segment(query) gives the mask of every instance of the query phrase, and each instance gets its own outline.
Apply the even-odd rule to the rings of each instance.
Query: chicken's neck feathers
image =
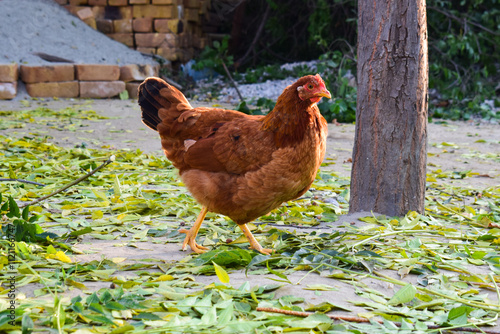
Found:
[[[308,100],[304,101],[300,100],[296,94],[296,89],[284,92],[278,99],[276,105],[263,120],[262,130],[273,132],[276,144],[279,147],[294,146],[303,140],[308,127],[312,124],[316,124],[315,118],[321,117],[318,109],[315,103],[311,104]]]

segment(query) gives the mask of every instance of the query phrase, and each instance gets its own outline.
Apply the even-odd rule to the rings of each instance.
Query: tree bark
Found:
[[[351,180],[350,205],[349,212],[371,211],[392,216],[401,216],[412,210],[423,213],[425,190],[427,147],[427,102],[428,80],[427,31],[425,0],[386,0],[380,1],[358,0],[358,55],[357,72],[358,84],[355,139]]]

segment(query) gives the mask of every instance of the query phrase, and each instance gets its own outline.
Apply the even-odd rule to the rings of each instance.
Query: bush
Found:
[[[240,6],[246,6],[247,11],[241,31],[246,33],[231,32],[239,39],[230,40],[226,49],[234,58],[235,70],[245,72],[244,79],[247,84],[269,79],[281,79],[291,73],[276,70],[279,63],[316,59],[321,59],[319,72],[323,73],[334,98],[331,102],[324,101],[319,106],[327,119],[348,122],[353,120],[356,98],[356,89],[353,83],[356,72],[356,57],[357,1],[351,0],[255,0],[250,7],[244,1]],[[474,116],[486,118],[500,118],[491,103],[484,105],[484,100],[498,100],[495,90],[500,78],[499,68],[500,64],[500,8],[497,0],[463,0],[458,3],[441,0],[427,0],[427,14],[429,45],[429,81],[430,95],[429,116],[459,119],[467,119]],[[261,23],[266,24],[254,44],[253,41]],[[210,53],[210,48],[203,53],[216,60],[217,52]],[[262,22],[266,10],[270,10],[268,21]],[[249,54],[248,48],[253,48]]]

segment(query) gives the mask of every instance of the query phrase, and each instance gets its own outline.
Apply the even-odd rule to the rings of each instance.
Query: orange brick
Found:
[[[97,30],[96,20],[92,17],[93,18],[89,18],[82,21],[87,24],[89,26],[95,30]]]
[[[135,42],[138,47],[157,47],[161,45],[165,40],[167,34],[165,33],[136,33],[135,36]]]
[[[71,5],[78,6],[84,5],[88,5],[88,0],[69,0],[69,4]]]
[[[168,24],[169,19],[155,19],[154,22],[154,31],[156,32],[163,33],[172,32]]]
[[[177,19],[155,19],[154,24],[154,28],[156,32],[161,32],[165,33],[166,32],[170,32],[176,34],[178,33],[179,29],[179,22],[181,22]]]
[[[150,4],[150,0],[129,0],[129,4],[133,5],[134,4]]]
[[[96,64],[75,64],[76,76],[77,80],[84,81],[114,81],[119,79],[120,70],[118,65]]]
[[[134,47],[134,34],[132,33],[116,33],[112,34],[107,34],[108,37],[112,38],[112,39],[121,43],[129,47]]]
[[[114,33],[113,22],[112,20],[104,19],[96,19],[96,23],[97,29],[98,30],[103,33],[108,34]]]
[[[149,18],[138,18],[134,19],[132,23],[133,31],[136,32],[140,32],[145,33],[154,31],[153,30],[153,19],[148,17]]]
[[[142,53],[150,55],[151,54],[156,54],[156,48],[141,47],[137,47],[136,50]]]
[[[208,44],[208,39],[204,37],[200,38],[201,37],[195,37],[193,41],[193,46],[199,49],[204,49]]]
[[[184,7],[191,8],[200,8],[201,5],[199,0],[183,0]]]
[[[18,80],[19,74],[19,67],[17,63],[12,63],[8,64],[0,64],[0,82],[13,82]]]
[[[132,19],[123,19],[119,20],[115,20],[113,21],[114,31],[116,33],[131,33],[132,31]]]
[[[184,28],[183,32],[193,33],[194,34],[198,33],[199,34],[203,34],[202,32],[198,31],[200,27],[199,26],[197,23],[193,22],[187,22],[185,19],[184,21]],[[217,31],[215,28],[214,32]],[[210,32],[212,32],[211,30]]]
[[[20,69],[21,79],[23,82],[28,83],[54,82],[69,81],[75,80],[75,76],[74,65],[70,64],[66,64],[62,65],[43,65],[39,66],[21,65]]]
[[[70,12],[72,14],[76,16],[78,11],[88,7],[79,6],[67,5],[65,5],[64,8]]]
[[[93,6],[92,9],[93,14],[94,18],[99,19],[104,19],[106,15],[105,14],[105,8],[107,7],[101,6]]]
[[[17,94],[17,81],[13,81],[15,82],[0,82],[0,100],[9,100],[14,98]]]
[[[181,53],[180,49],[174,48],[162,47],[157,49],[157,54],[162,57],[170,61],[175,61],[179,59],[181,54]]]
[[[179,39],[177,35],[171,33],[167,33],[165,37],[165,39],[161,46],[166,46],[170,48],[174,48],[179,46]]]
[[[92,9],[94,13],[94,17],[97,19],[109,19],[113,20],[126,19],[132,19],[132,6],[93,6]]]
[[[91,6],[106,6],[107,4],[107,0],[88,0],[88,4]]]
[[[125,82],[136,81],[142,81],[149,77],[153,76],[157,76],[159,68],[155,65],[145,64],[143,65],[132,64],[128,65],[120,66],[120,80]]]
[[[108,5],[111,6],[128,6],[128,0],[108,0]]]
[[[207,16],[208,16],[208,14],[210,6],[210,0],[206,1],[207,0],[200,0],[200,14]]]
[[[177,18],[177,6],[171,5],[166,6],[150,5],[133,5],[132,13],[134,18],[146,17],[161,18]]]
[[[52,82],[34,83],[26,84],[26,88],[28,93],[31,97],[54,97],[71,98],[78,97],[79,93],[79,85],[78,81],[69,81],[67,82]]]
[[[190,22],[187,24],[191,26],[190,31],[193,34],[200,35],[198,36],[205,35],[205,33],[202,27],[199,23],[191,22]]]
[[[152,0],[152,4],[155,5],[177,5],[177,1],[175,0]]]
[[[137,99],[138,97],[138,88],[141,83],[142,82],[127,82],[126,85],[126,89],[128,92],[130,100],[131,99]]]
[[[122,6],[124,7],[119,7],[120,18],[123,19],[132,19],[133,17],[132,6]]]
[[[85,20],[90,18],[94,18],[94,15],[92,9],[89,7],[84,7],[76,12],[76,16],[82,20]]]
[[[185,14],[185,18],[189,21],[194,22],[199,22],[200,20],[199,10],[198,9],[190,8],[185,8],[184,10]]]
[[[126,84],[122,81],[81,81],[80,84],[80,98],[108,98],[113,97],[118,95],[126,89]]]
[[[168,45],[171,46],[169,47],[178,46],[182,48],[187,48],[193,46],[193,41],[192,34],[186,33],[182,33],[177,36],[178,41],[178,44],[174,45]]]
[[[191,46],[196,47],[194,48],[199,48],[200,42],[200,37],[196,35],[192,35]]]

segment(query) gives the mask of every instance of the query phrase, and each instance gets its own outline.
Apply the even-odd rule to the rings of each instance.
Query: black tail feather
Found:
[[[163,88],[168,87],[168,84],[162,80],[157,78],[147,78],[139,87],[138,98],[138,102],[141,107],[142,113],[142,120],[145,125],[154,130],[157,131],[157,126],[161,121],[158,112],[162,107],[162,102],[164,103],[168,101],[160,95],[160,90]]]

